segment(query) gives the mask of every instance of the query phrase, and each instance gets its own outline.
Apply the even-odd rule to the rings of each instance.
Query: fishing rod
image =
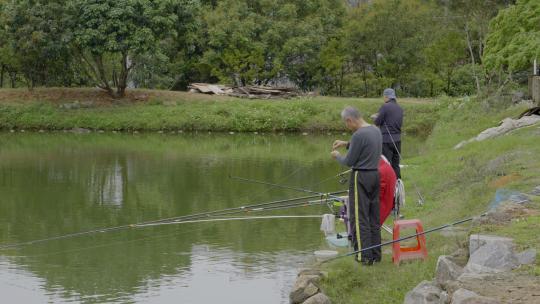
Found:
[[[280,188],[292,190],[300,192],[309,193],[321,196],[322,197],[331,197],[339,201],[343,201],[343,198],[342,198],[331,193],[325,193],[309,190],[309,189],[294,187],[278,184],[268,182],[254,179],[240,177],[234,176],[229,176],[229,178],[246,182],[254,183],[264,185]]]
[[[143,225],[136,225],[137,228],[153,226],[184,224],[193,223],[211,222],[232,221],[246,220],[265,219],[286,219],[309,218],[322,218],[322,215],[278,215],[274,216],[255,216],[233,217],[218,218],[206,219],[193,220],[179,221],[175,221],[162,223],[158,223]]]
[[[395,149],[397,153],[400,160],[403,160],[403,158],[399,150],[395,141],[394,140],[392,135],[389,130],[388,126],[385,120],[384,125],[389,135]],[[413,185],[415,188],[415,190],[419,198],[419,202],[417,202],[421,205],[423,205],[425,202],[424,198],[420,192],[418,187],[414,181],[412,181]]]
[[[273,206],[254,208],[249,210],[248,213],[255,212],[272,211],[286,209],[290,209],[298,207],[306,207],[324,204],[328,202],[321,200],[313,200],[311,201],[303,202],[303,201],[286,204]],[[135,224],[131,226],[134,228],[138,228],[152,226],[168,225],[170,224],[183,223],[198,222],[211,221],[214,219],[221,219],[219,218],[215,218],[213,214],[212,218],[207,218],[205,217],[193,219],[182,219],[170,221],[163,222],[147,223]],[[216,216],[221,216],[232,215],[245,212],[243,211],[229,211],[231,212],[222,213]]]
[[[440,230],[467,222],[479,217],[483,217],[487,215],[487,212],[478,216],[472,217],[464,219],[451,223],[447,224],[434,228],[418,233],[398,239],[375,245],[345,254],[334,257],[320,262],[319,265],[325,263],[338,259],[354,255],[373,249],[396,243],[410,239],[415,238],[419,236],[431,233]]]
[[[225,215],[232,214],[228,212],[236,211],[247,212],[251,212],[261,208],[271,206],[298,201],[303,201],[318,198],[321,196],[319,195],[311,195],[309,196],[299,197],[295,198],[278,200],[274,201],[256,204],[242,206],[223,209],[219,210],[211,211],[204,212],[181,216],[162,219],[149,222],[144,222],[144,224],[148,223],[173,221],[180,220],[184,220],[202,217],[207,217]],[[330,193],[330,195],[336,195],[344,193],[348,191],[343,190]]]
[[[143,222],[139,223],[122,225],[113,227],[108,227],[89,230],[62,235],[46,238],[10,244],[0,245],[0,250],[2,250],[41,243],[57,240],[72,238],[86,235],[124,230],[135,228],[139,226],[150,224],[165,223],[171,221],[194,220],[204,218],[250,212],[255,212],[275,210],[303,206],[309,206],[314,205],[316,201],[321,205],[321,200],[305,202],[305,200],[321,197],[318,195],[311,195],[302,197],[280,200],[269,202],[230,208],[215,211],[203,212],[190,215],[181,216]],[[338,191],[329,194],[334,195],[345,193],[347,191]]]

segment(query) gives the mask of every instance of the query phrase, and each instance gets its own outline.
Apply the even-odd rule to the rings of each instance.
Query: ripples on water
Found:
[[[315,191],[332,191],[344,188],[334,180],[318,185],[320,180],[336,174],[341,168],[329,159],[329,148],[334,138],[326,136],[194,135],[173,136],[131,135],[0,134],[0,244],[15,243],[103,227],[109,227],[305,195],[285,190],[229,180],[228,175],[248,177],[300,187],[316,187]],[[162,303],[201,304],[210,303],[254,303],[265,304],[288,303],[288,293],[299,269],[312,258],[312,251],[324,248],[319,219],[276,219],[271,220],[173,225],[99,234],[38,244],[0,252],[0,290],[2,302],[33,303],[55,302]],[[280,211],[271,214],[323,214],[328,208],[311,207]]]

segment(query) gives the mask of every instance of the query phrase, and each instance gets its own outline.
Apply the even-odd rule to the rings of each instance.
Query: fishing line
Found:
[[[187,231],[177,232],[155,236],[145,237],[133,240],[128,240],[112,242],[93,246],[81,247],[75,249],[52,252],[42,254],[21,256],[17,258],[30,258],[55,255],[66,253],[78,252],[88,250],[119,245],[124,244],[157,239],[186,234],[205,229],[206,227],[199,227]],[[227,221],[242,220],[271,219],[275,219],[312,218],[322,218],[322,215],[301,215],[297,216],[293,215],[285,215],[281,216],[263,216],[241,217],[218,218],[214,219],[209,219],[185,221],[161,223],[137,225],[133,228],[142,228],[177,224],[200,223],[208,222],[215,225],[219,222]]]
[[[132,240],[124,240],[116,241],[104,244],[75,248],[77,249],[65,250],[59,251],[46,253],[44,254],[30,255],[20,256],[16,258],[29,258],[47,256],[60,254],[65,253],[77,252],[82,251],[93,249],[118,245],[122,244],[133,243],[140,241],[150,240],[169,237],[171,236],[187,234],[204,229],[208,227],[200,227],[198,228],[191,229],[187,231],[177,232],[167,234],[163,234],[155,236],[150,236]]]
[[[335,178],[340,178],[339,183],[342,184],[346,183],[347,181],[347,177],[346,179],[345,174],[347,174],[351,172],[351,168],[347,170],[343,171],[335,175],[333,175],[318,182],[308,185],[309,188],[317,186],[325,182]]]
[[[266,194],[266,193],[270,192],[271,188],[268,188],[260,192],[257,192],[257,194],[253,196],[245,196],[242,200],[248,202],[246,201],[251,201],[262,196],[262,194]],[[278,181],[278,183],[282,183],[286,181],[291,177],[295,175],[299,172],[305,169],[304,167],[300,166],[300,167],[296,169],[296,170],[289,174],[284,177],[280,178]]]
[[[256,183],[259,184],[272,186],[295,191],[300,192],[309,193],[319,195],[322,197],[331,197],[337,200],[341,201],[344,200],[340,197],[333,195],[330,193],[324,193],[311,190],[303,188],[300,188],[283,185],[268,182],[259,180],[252,179],[233,176],[230,176],[231,179],[234,179],[246,182]]]

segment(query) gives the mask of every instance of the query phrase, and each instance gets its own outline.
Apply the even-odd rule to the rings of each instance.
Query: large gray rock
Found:
[[[435,280],[439,285],[444,287],[448,281],[453,281],[457,279],[463,272],[463,268],[458,265],[451,260],[449,256],[440,256],[437,261],[436,274]]]
[[[441,304],[441,300],[442,290],[431,282],[427,281],[423,281],[413,289],[413,290],[406,294],[404,304]]]
[[[312,296],[318,293],[319,289],[316,284],[320,281],[320,277],[316,275],[300,275],[297,279],[293,288],[289,296],[290,300],[290,303],[294,304],[298,304],[302,303],[307,299]]]
[[[509,271],[519,266],[519,264],[514,252],[513,246],[505,242],[490,242],[476,250],[470,257],[465,269],[466,272],[481,273],[488,273]]]
[[[461,288],[456,291],[453,293],[451,304],[499,304],[500,302],[494,299],[486,297],[481,296],[477,294],[476,293],[466,289]]]
[[[529,249],[515,255],[517,259],[519,264],[527,265],[532,264],[534,264],[536,260],[537,252],[535,249]]]
[[[303,304],[331,304],[331,302],[329,298],[324,294],[323,293],[319,293],[307,299]]]
[[[504,243],[513,246],[513,240],[510,238],[503,237],[491,235],[486,235],[474,234],[470,236],[469,241],[469,255],[473,255],[475,251],[479,249],[481,247],[489,243]]]
[[[536,124],[540,122],[540,115],[531,115],[529,116],[524,116],[518,119],[506,118],[501,122],[500,126],[487,129],[482,132],[475,137],[465,141],[460,142],[459,144],[454,147],[454,149],[459,149],[465,145],[471,142],[477,141],[481,141],[503,135],[513,130],[532,125]]]

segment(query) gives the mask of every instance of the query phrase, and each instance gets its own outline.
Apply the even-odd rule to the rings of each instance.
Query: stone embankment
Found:
[[[532,277],[524,274],[512,273],[511,271],[523,265],[534,264],[536,260],[536,250],[531,249],[520,252],[515,251],[515,246],[512,239],[490,235],[471,235],[469,241],[469,258],[465,265],[461,264],[462,257],[458,255],[440,256],[438,260],[435,279],[431,281],[423,281],[406,295],[404,304],[449,304],[483,303],[487,304],[496,303],[533,303],[540,300],[540,278]]]
[[[305,269],[307,270],[300,271],[292,291],[289,296],[291,304],[331,304],[330,300],[325,294],[321,292],[319,285],[320,280],[327,275],[326,273],[318,270],[312,269]]]
[[[404,304],[459,304],[476,303],[480,304],[511,303],[540,303],[540,277],[529,275],[525,272],[513,271],[525,265],[536,264],[537,253],[535,249],[528,249],[518,253],[513,239],[494,235],[473,234],[469,238],[467,250],[459,250],[452,255],[439,257],[437,264],[435,277],[433,281],[423,281],[405,296]],[[479,224],[484,223],[503,222],[514,214],[518,214],[528,210],[526,206],[512,202],[508,202],[489,212],[487,216],[477,221]],[[540,195],[540,187],[537,187],[530,195]],[[502,216],[503,212],[507,216]]]

